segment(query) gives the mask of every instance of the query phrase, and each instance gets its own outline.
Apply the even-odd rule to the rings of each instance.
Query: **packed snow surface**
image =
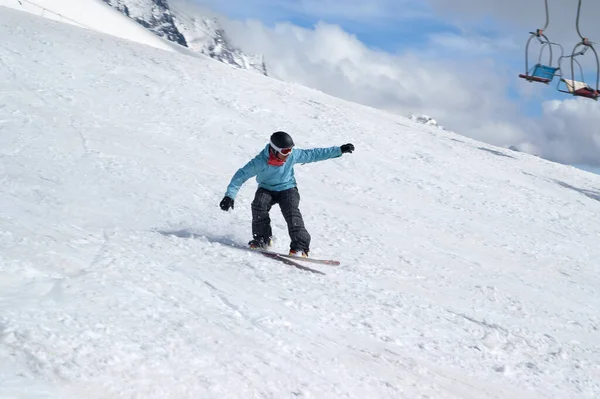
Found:
[[[232,68],[213,60],[166,51],[0,6],[0,55],[0,398],[541,398],[600,398],[600,220],[600,177],[518,152],[493,147],[409,119],[333,98],[312,90]],[[261,150],[274,130],[290,131],[299,147],[308,148],[354,143],[356,151],[330,161],[296,166],[304,220],[312,236],[312,257],[340,259],[341,266],[316,266],[327,275],[312,274],[231,246],[250,240],[250,206],[257,183],[249,180],[237,196],[234,210],[226,213],[217,207],[234,172]],[[290,240],[277,206],[272,211],[276,250],[286,251]]]

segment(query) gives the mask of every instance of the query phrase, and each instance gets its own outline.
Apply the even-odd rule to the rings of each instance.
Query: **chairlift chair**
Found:
[[[600,96],[600,92],[599,88],[600,84],[600,62],[598,54],[590,40],[582,35],[579,26],[579,22],[581,11],[582,0],[579,0],[578,5],[576,23],[576,30],[582,41],[575,45],[570,56],[566,57],[562,57],[559,60],[559,67],[562,58],[570,58],[571,60],[571,79],[567,79],[563,75],[558,84],[563,83],[565,89],[559,89],[559,91],[581,97],[589,98],[597,101]],[[589,84],[585,83],[584,78],[583,70],[580,63],[575,58],[578,56],[584,55],[588,49],[591,49],[594,55],[596,63],[596,82],[595,87],[590,86]],[[581,81],[575,81],[574,65],[577,64],[580,71]]]
[[[559,58],[563,57],[564,53],[563,47],[559,44],[551,42],[543,32],[543,29],[539,29],[534,32],[530,32],[530,36],[527,42],[525,52],[525,74],[519,74],[519,77],[528,81],[529,82],[537,82],[547,84],[551,82],[559,69],[559,66],[552,66],[553,58],[553,52],[552,47],[554,46],[559,47],[561,55]],[[538,58],[538,62],[529,70],[530,46],[531,42],[534,38],[538,40],[542,46],[541,46]],[[549,54],[547,64],[542,63],[543,53],[547,46]]]
[[[537,82],[547,84],[551,82],[559,69],[559,67],[553,65],[553,46],[559,46],[561,53],[561,57],[565,54],[561,45],[551,42],[545,34],[545,30],[548,28],[550,21],[548,0],[544,0],[546,21],[544,27],[533,32],[531,32],[526,44],[525,51],[525,73],[519,74],[519,77],[528,81],[529,82]],[[535,38],[541,45],[541,47],[537,62],[532,69],[529,69],[530,47],[531,42]],[[549,53],[548,63],[542,63],[543,53],[547,46]]]
[[[561,63],[563,58],[570,58],[571,71],[570,76],[566,76],[562,73],[557,88],[558,91],[575,96],[583,97],[598,100],[600,93],[598,86],[600,83],[600,62],[597,54],[591,42],[586,37],[582,41],[575,46],[571,55],[559,58],[559,68],[562,72]],[[596,72],[596,87],[593,87],[584,81],[585,80],[582,66],[576,58],[577,57],[585,54],[588,49],[591,49],[595,55],[597,67]],[[579,70],[579,80],[575,80],[575,63]],[[583,46],[583,50],[577,51],[581,46]]]

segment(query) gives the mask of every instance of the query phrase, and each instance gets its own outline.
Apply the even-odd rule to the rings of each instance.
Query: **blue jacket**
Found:
[[[267,145],[264,150],[236,172],[231,180],[226,192],[226,195],[234,200],[240,188],[251,177],[256,176],[259,187],[272,191],[281,191],[296,187],[296,181],[294,175],[294,165],[298,163],[309,163],[316,162],[338,157],[342,155],[341,149],[339,146],[327,148],[301,149],[294,149],[282,166],[274,166],[268,164],[269,156],[269,145]]]

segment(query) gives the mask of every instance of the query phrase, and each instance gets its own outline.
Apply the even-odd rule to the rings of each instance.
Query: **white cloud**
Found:
[[[544,115],[540,122],[540,131],[536,138],[541,148],[543,157],[570,164],[581,164],[600,165],[600,104],[586,99],[568,99],[563,101],[556,100],[545,102],[543,107]]]
[[[305,29],[288,23],[278,24],[272,29],[257,21],[244,23],[232,23],[227,30],[242,47],[265,55],[270,74],[283,80],[300,83],[349,100],[404,114],[411,112],[433,115],[447,127],[476,135],[482,120],[502,121],[508,118],[515,120],[516,112],[514,106],[502,95],[508,85],[507,78],[498,71],[493,61],[485,59],[476,64],[454,60],[443,60],[421,57],[419,53],[407,53],[396,55],[368,48],[355,37],[342,30],[339,26],[322,23],[317,24],[314,29]],[[520,129],[514,128],[511,137]]]

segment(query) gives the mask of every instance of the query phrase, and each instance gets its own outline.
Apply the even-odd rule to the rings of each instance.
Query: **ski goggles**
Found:
[[[276,151],[284,155],[289,155],[292,151],[293,148],[292,147],[288,148],[283,148],[277,147],[274,143],[270,141],[270,146]]]

